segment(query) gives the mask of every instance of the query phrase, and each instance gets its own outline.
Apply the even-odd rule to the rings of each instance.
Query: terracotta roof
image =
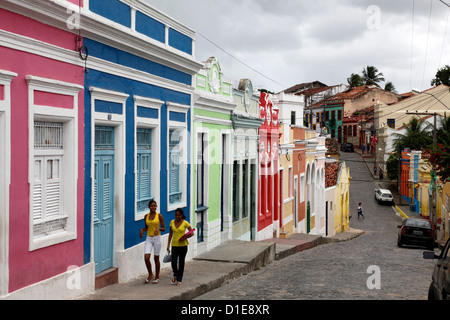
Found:
[[[325,86],[327,87],[323,87],[307,89],[300,91],[296,92],[295,95],[303,95],[308,96],[324,91],[325,91],[337,86]]]
[[[338,162],[333,162],[329,163],[325,163],[325,188],[328,188],[336,185],[339,172],[340,163]]]
[[[311,82],[298,84],[289,88],[284,90],[283,92],[286,93],[297,93],[298,91],[310,89],[318,86],[321,87],[327,87],[327,85],[321,82],[317,81],[315,81]]]
[[[332,138],[326,138],[325,143],[325,147],[327,148],[326,155],[338,155],[339,153],[339,144],[336,139]]]
[[[351,100],[359,97],[375,89],[381,89],[377,87],[372,85],[371,86],[367,86],[355,87],[347,90],[341,93],[339,93],[329,99],[337,100],[340,99],[347,100]]]

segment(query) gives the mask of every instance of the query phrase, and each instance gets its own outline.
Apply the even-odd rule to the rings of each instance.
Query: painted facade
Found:
[[[277,237],[284,237],[294,232],[294,226],[296,225],[297,217],[294,217],[295,213],[295,204],[297,200],[294,191],[295,186],[294,183],[293,160],[293,152],[294,148],[293,139],[293,131],[289,124],[285,123],[281,123],[280,128],[281,135],[280,140],[279,175],[280,182],[279,197],[279,205],[280,211],[278,223],[276,225]],[[284,130],[286,126],[289,130],[288,131]]]
[[[194,164],[193,174],[192,211],[192,222],[196,229],[196,240],[193,244],[194,256],[211,249],[230,238],[233,232],[234,222],[231,215],[232,207],[242,196],[234,197],[231,203],[232,165],[232,127],[231,114],[236,106],[233,100],[232,83],[224,77],[219,63],[216,58],[212,57],[204,62],[203,68],[196,76],[196,88],[194,98],[193,133],[192,137],[193,141],[192,163]],[[245,184],[238,190],[243,190]]]
[[[336,205],[335,198],[336,188],[340,167],[340,163],[334,159],[327,159],[325,166],[325,215],[326,225],[325,236],[332,236],[336,234],[335,221],[335,209]]]
[[[276,94],[276,103],[280,113],[280,120],[279,171],[280,186],[279,193],[279,201],[280,211],[279,220],[276,226],[276,232],[277,236],[284,237],[298,231],[300,209],[299,205],[300,191],[299,184],[301,179],[300,174],[304,172],[304,160],[302,163],[302,172],[300,169],[300,160],[294,157],[294,152],[298,157],[298,153],[295,147],[294,127],[300,126],[296,129],[299,130],[303,124],[303,97],[285,93]],[[301,140],[302,132],[297,134]]]
[[[442,202],[441,200],[442,206],[442,218],[443,220],[441,230],[443,237],[444,240],[448,240],[450,236],[450,183],[448,182],[443,185],[442,194]]]
[[[305,175],[305,188],[306,210],[306,217],[303,225],[301,225],[301,232],[316,234],[323,234],[325,231],[325,175],[325,155],[326,151],[325,142],[326,137],[318,137],[316,131],[308,129],[305,138],[306,142]]]
[[[258,240],[272,238],[276,233],[277,226],[273,222],[279,220],[280,209],[279,202],[279,194],[280,182],[278,167],[279,169],[279,143],[280,135],[278,117],[279,111],[272,102],[272,96],[267,91],[262,90],[260,95],[259,104],[259,117],[264,121],[259,129],[259,161],[260,165],[259,186],[259,196],[258,201],[259,209],[257,235]]]
[[[258,215],[258,199],[259,191],[258,187],[259,173],[259,168],[258,145],[259,141],[258,130],[263,121],[259,117],[259,92],[255,92],[251,80],[247,79],[241,79],[237,88],[233,88],[233,96],[236,107],[232,113],[231,117],[233,126],[233,141],[232,152],[233,156],[232,167],[232,195],[233,203],[231,207],[232,215],[232,238],[242,240],[259,240],[257,231]]]
[[[339,171],[335,190],[334,209],[334,217],[335,233],[340,233],[345,231],[349,229],[349,222],[350,216],[349,212],[350,208],[350,196],[349,192],[350,182],[351,177],[350,174],[350,168],[347,167],[345,162],[341,162],[339,167]]]
[[[124,282],[146,273],[145,266],[142,260],[144,245],[139,235],[150,199],[156,200],[159,213],[163,215],[166,225],[166,232],[162,234],[163,249],[167,243],[168,223],[174,219],[175,208],[183,208],[188,221],[195,221],[191,214],[192,202],[191,190],[192,178],[192,144],[191,137],[193,117],[191,105],[194,92],[193,77],[203,66],[194,59],[194,31],[140,1],[112,1],[89,0],[83,9],[81,31],[85,36],[84,44],[89,53],[86,63],[89,72],[85,74],[84,90],[85,124],[84,153],[85,169],[84,262],[95,276],[116,268],[119,282]],[[190,250],[188,258],[194,254]]]
[[[298,126],[294,125],[296,126],[292,126],[294,143],[293,156],[292,154],[293,163],[294,185],[294,198],[296,197],[297,201],[294,200],[294,219],[293,226],[295,232],[304,232],[304,227],[302,230],[302,221],[305,221],[306,213],[305,188],[306,179],[305,172],[306,144],[305,138],[306,136],[306,128],[302,126]]]
[[[0,104],[0,208],[0,297],[15,299],[35,298],[37,291],[40,298],[52,299],[73,297],[85,288],[68,288],[67,281],[72,269],[83,273],[84,173],[83,161],[84,147],[84,92],[83,88],[84,74],[83,63],[76,52],[77,35],[71,32],[66,25],[58,23],[59,15],[66,16],[66,6],[77,7],[66,1],[60,1],[57,5],[49,1],[2,1],[0,5]]]

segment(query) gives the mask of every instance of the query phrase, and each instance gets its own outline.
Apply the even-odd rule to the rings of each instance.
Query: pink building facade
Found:
[[[0,6],[0,225],[0,298],[21,298],[36,297],[36,291],[42,299],[62,298],[79,295],[78,279],[83,263],[83,255],[84,133],[84,65],[76,51],[78,36],[65,24],[60,23],[54,12],[50,12],[50,5],[42,8],[43,14],[35,15],[29,7],[30,1],[1,1]],[[63,8],[55,4],[56,11],[64,12]],[[67,1],[71,6],[79,1]]]

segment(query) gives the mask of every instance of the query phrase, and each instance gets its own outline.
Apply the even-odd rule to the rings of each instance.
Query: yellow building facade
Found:
[[[351,178],[350,173],[350,168],[346,167],[346,162],[340,163],[338,176],[336,185],[335,190],[335,199],[334,201],[335,205],[334,209],[335,227],[335,233],[337,234],[349,229],[349,218],[350,196],[350,182]]]
[[[442,217],[442,222],[441,231],[443,235],[445,240],[449,239],[450,235],[450,182],[448,182],[442,186],[442,195],[441,199],[442,207],[441,211]]]

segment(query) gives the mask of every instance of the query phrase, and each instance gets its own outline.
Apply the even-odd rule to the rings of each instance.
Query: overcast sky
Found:
[[[399,93],[409,92],[412,88],[422,90],[427,89],[438,68],[450,63],[450,35],[449,8],[438,0],[275,0],[144,0],[152,6],[196,31],[195,48],[195,60],[203,61],[212,56],[218,57],[225,77],[235,82],[248,77],[257,88],[264,88],[278,92],[296,84],[318,80],[328,85],[345,84],[351,73],[362,73],[362,69],[368,65],[377,67],[387,81],[391,81]]]

